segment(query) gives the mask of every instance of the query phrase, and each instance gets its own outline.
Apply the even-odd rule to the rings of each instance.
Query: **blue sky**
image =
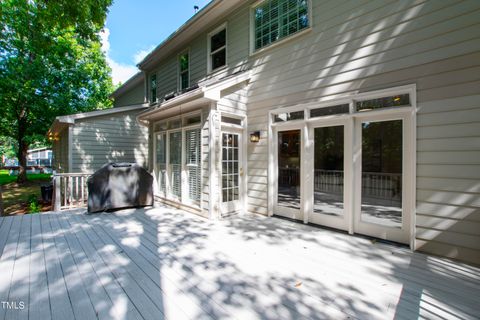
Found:
[[[136,64],[157,45],[159,44],[194,14],[194,4],[202,8],[211,0],[115,0],[109,11],[104,31],[101,35],[104,50],[107,56],[107,60],[112,70],[112,75],[115,85],[119,82],[124,82],[131,76],[136,73]]]

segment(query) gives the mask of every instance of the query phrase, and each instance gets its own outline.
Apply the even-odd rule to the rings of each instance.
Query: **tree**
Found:
[[[85,0],[81,1],[59,0],[2,0],[0,4],[0,106],[0,135],[14,138],[17,145],[17,156],[20,166],[18,182],[26,182],[26,163],[27,151],[30,144],[44,138],[47,130],[56,116],[110,107],[112,102],[107,98],[112,89],[112,82],[104,54],[101,49],[99,34],[104,24],[108,7],[112,0]]]

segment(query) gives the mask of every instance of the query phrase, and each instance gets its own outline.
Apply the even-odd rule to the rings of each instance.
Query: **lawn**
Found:
[[[0,170],[0,185],[5,185],[12,182],[16,181],[17,177],[16,175],[9,175],[9,171],[7,170]],[[49,181],[51,178],[51,174],[44,174],[38,173],[40,174],[27,174],[27,179],[30,181],[38,180]]]
[[[16,176],[9,176],[8,171],[6,170],[0,170],[0,185],[2,186],[3,202],[6,215],[7,214],[21,214],[26,212],[28,207],[28,200],[31,195],[35,195],[37,199],[41,198],[40,186],[49,182],[51,178],[51,174],[28,174],[27,177],[28,181],[24,184],[20,185],[16,183]]]

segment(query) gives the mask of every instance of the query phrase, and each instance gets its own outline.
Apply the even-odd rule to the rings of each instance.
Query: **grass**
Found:
[[[17,177],[16,175],[11,175],[10,177],[8,170],[0,170],[0,185],[5,185],[9,183],[14,182],[16,181]],[[45,174],[40,173],[36,174],[27,174],[27,179],[30,181],[42,180],[43,181],[49,181],[51,178],[51,174]]]
[[[27,182],[20,185],[16,183],[16,176],[9,176],[8,171],[6,170],[0,170],[0,185],[2,185],[2,191],[4,208],[6,214],[14,214],[20,212],[25,211],[25,206],[29,203],[29,199],[33,196],[39,199],[41,196],[40,186],[50,181],[51,177],[51,174],[27,174]]]

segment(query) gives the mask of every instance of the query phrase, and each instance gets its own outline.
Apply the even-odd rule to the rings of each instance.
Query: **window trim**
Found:
[[[224,23],[220,25],[211,31],[207,34],[207,73],[210,74],[226,68],[228,67],[228,29],[227,22],[224,22]],[[225,30],[225,46],[218,49],[214,52],[211,52],[211,38],[215,35],[223,30],[224,28]],[[212,69],[212,61],[211,59],[213,54],[221,50],[225,48],[225,65]]]
[[[191,86],[191,71],[190,73],[191,67],[191,57],[190,48],[188,47],[180,52],[177,56],[177,92],[181,92]],[[188,85],[187,87],[182,89],[181,76],[182,72],[181,71],[180,61],[180,57],[185,54],[188,54],[188,67],[187,71],[188,77]]]
[[[309,26],[306,28],[287,36],[259,49],[255,49],[255,12],[255,8],[264,2],[269,0],[258,0],[251,5],[249,15],[250,20],[249,27],[249,52],[250,56],[254,56],[258,54],[262,53],[270,49],[278,46],[302,36],[310,32],[313,28],[314,23],[312,17],[312,0],[307,0]]]

